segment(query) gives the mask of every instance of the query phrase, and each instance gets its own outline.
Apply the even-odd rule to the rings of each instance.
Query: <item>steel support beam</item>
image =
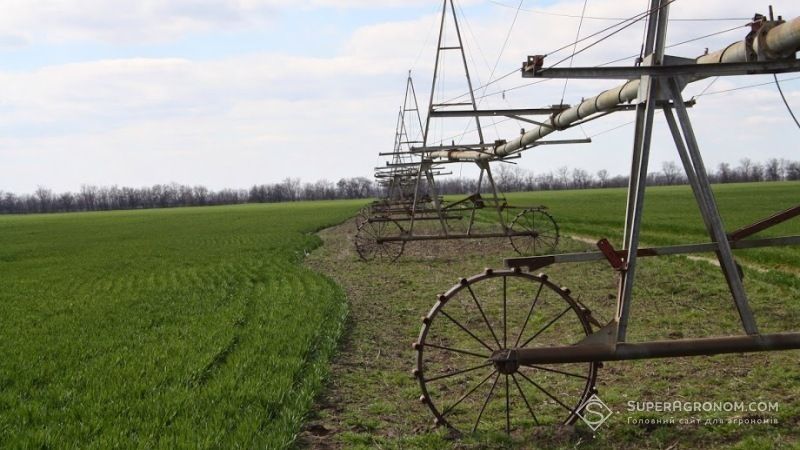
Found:
[[[508,232],[508,228],[502,213],[501,205],[497,187],[494,179],[488,162],[482,162],[478,165],[485,171],[487,179],[491,187],[495,206],[502,229],[506,232]]]
[[[713,194],[699,147],[687,110],[683,105],[680,89],[674,79],[669,79],[667,88],[676,106],[676,110],[685,146],[677,145],[682,161],[689,162],[685,167],[686,173],[694,173],[692,188],[698,201],[700,209],[708,228],[709,233],[713,240],[718,243],[717,253],[721,268],[734,300],[744,328],[747,334],[753,335],[758,333],[755,319],[749,305],[742,280],[738,270],[717,204]],[[675,135],[676,143],[680,140]]]
[[[616,334],[620,342],[625,342],[631,307],[642,219],[652,136],[653,122],[659,85],[658,79],[645,75],[641,77],[639,97],[641,103],[637,104],[637,116],[627,201],[623,245],[623,249],[626,253],[625,267],[620,276],[617,300],[617,312],[616,316],[617,328]],[[663,63],[670,2],[666,0],[651,0],[650,19],[648,26],[646,42],[644,50],[646,55],[651,55],[650,64],[659,65]]]
[[[534,71],[523,71],[523,78],[561,78],[584,79],[629,79],[647,75],[653,77],[669,77],[684,76],[689,73],[694,77],[731,76],[765,74],[777,74],[796,71],[800,70],[800,60],[780,60],[777,61],[703,64],[679,64],[660,66],[612,67],[568,68],[547,68]]]
[[[514,361],[522,365],[572,363],[682,357],[736,353],[789,350],[800,349],[800,333],[777,333],[771,334],[657,341],[638,343],[607,343],[577,344],[572,346],[527,348],[497,351],[491,358],[497,365]]]
[[[605,260],[606,256],[601,252],[582,252],[580,253],[570,253],[540,256],[508,258],[504,259],[504,265],[509,268],[523,268],[532,271],[557,263],[567,263],[588,262]],[[716,242],[645,248],[638,248],[637,257],[649,257],[711,252],[716,252],[718,247]],[[749,249],[766,247],[800,245],[800,235],[770,238],[734,241],[730,243],[731,249]],[[616,252],[619,256],[624,257],[626,252]]]
[[[431,117],[443,118],[462,117],[507,117],[531,115],[549,115],[559,113],[569,107],[560,107],[538,108],[510,109],[484,110],[443,111],[431,111]]]

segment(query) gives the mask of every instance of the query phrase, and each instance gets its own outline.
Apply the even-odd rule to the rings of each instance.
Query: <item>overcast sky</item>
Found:
[[[39,184],[58,190],[78,190],[81,184],[138,186],[172,182],[234,188],[298,177],[306,181],[372,175],[378,152],[390,151],[408,69],[412,71],[423,110],[428,106],[440,0],[0,0],[0,190],[31,193]],[[691,112],[708,166],[749,157],[760,162],[770,157],[800,159],[800,132],[789,117],[773,84],[725,93],[717,91],[770,81],[772,77],[756,76],[700,81],[685,88],[687,98],[708,88]],[[475,87],[517,69],[528,54],[546,54],[575,40],[581,14],[584,1],[525,0],[512,30],[518,0],[462,0],[457,3]],[[672,44],[736,27],[727,33],[671,48],[668,53],[691,58],[744,38],[746,19],[774,4],[776,12],[790,18],[800,15],[800,3],[795,0],[675,0],[671,18],[735,19],[730,21],[671,21],[669,39]],[[624,174],[629,166],[632,126],[602,133],[632,120],[632,113],[618,113],[561,134],[561,138],[595,136],[592,144],[544,147],[526,152],[519,166],[539,173],[565,166]],[[481,108],[536,107],[560,102],[564,83],[556,80],[518,89],[525,81],[516,73],[478,92],[485,96]],[[639,23],[575,57],[574,66],[595,65],[639,53],[643,26]],[[581,37],[600,30],[646,9],[647,0],[589,0]],[[465,92],[453,54],[444,61],[445,80],[434,97],[445,100]],[[573,104],[616,83],[600,81],[574,81],[568,84],[563,102]],[[678,160],[659,116],[652,166],[656,171],[663,161]],[[463,122],[433,123],[431,141],[470,140]],[[525,124],[485,120],[487,140],[514,137]],[[800,81],[792,74],[780,75],[790,103],[800,113]],[[572,47],[547,57],[550,64],[570,54]],[[475,172],[469,166],[453,168],[456,175],[469,176]],[[632,57],[618,63],[631,65]]]

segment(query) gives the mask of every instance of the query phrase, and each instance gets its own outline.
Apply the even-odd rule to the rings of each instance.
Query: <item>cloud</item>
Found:
[[[379,153],[392,148],[397,109],[402,99],[406,71],[413,67],[421,108],[427,107],[437,27],[436,15],[424,15],[411,20],[376,22],[353,29],[339,50],[326,56],[304,56],[287,50],[203,59],[186,57],[106,59],[0,73],[0,161],[0,189],[29,190],[42,183],[57,189],[74,189],[82,183],[138,185],[174,181],[215,187],[239,187],[295,176],[308,180],[371,174]],[[289,4],[304,8],[376,8],[374,2],[321,0],[301,2],[250,0],[231,1],[147,0],[114,4],[93,0],[74,0],[67,9],[61,1],[30,0],[13,2],[0,18],[0,36],[29,34],[26,38],[131,40],[141,35],[165,40],[191,31],[244,27],[271,21]],[[728,157],[737,160],[754,148],[770,149],[766,158],[787,148],[774,141],[788,125],[773,85],[758,89],[704,97],[691,112],[711,166]],[[519,63],[529,54],[548,53],[574,40],[577,20],[522,12],[493,75],[511,74],[479,93],[508,92],[481,99],[485,108],[536,107],[560,102],[564,82],[556,80],[520,89]],[[617,174],[629,165],[631,126],[598,136],[592,145],[544,147],[528,152],[519,163],[538,173],[566,165],[594,171],[604,167]],[[476,88],[487,80],[503,45],[514,10],[479,3],[462,5],[469,19],[461,24]],[[591,65],[637,53],[642,29],[636,25],[577,56],[574,65]],[[672,17],[752,15],[750,2],[707,1],[699,4],[678,0]],[[672,22],[670,41],[679,42],[734,26],[737,22]],[[640,0],[596,0],[586,14],[612,17],[629,16],[643,7]],[[671,49],[669,53],[692,57],[744,37],[744,29]],[[571,80],[563,101],[573,103],[618,83],[614,81]],[[633,119],[623,112],[563,133],[558,139],[596,134]],[[531,124],[483,119],[487,140],[511,138]],[[449,58],[441,100],[466,92],[464,83],[451,77],[460,70],[460,59]],[[471,120],[434,123],[431,137],[460,139]],[[676,156],[662,123],[654,152],[654,167]],[[553,12],[580,12],[583,2],[569,1],[538,8]],[[724,90],[765,78],[720,79],[710,90]],[[759,125],[739,136],[717,132],[732,123]],[[585,21],[582,36],[609,26],[609,21]],[[798,103],[797,82],[784,85],[791,103]],[[776,10],[789,16],[796,5],[785,2],[776,4]],[[550,64],[570,54],[572,47],[547,57]],[[687,87],[687,95],[701,91],[706,81]],[[469,132],[463,142],[476,138]]]
[[[341,9],[364,8],[408,7],[430,5],[429,0],[396,0],[376,2],[371,0],[154,0],[128,1],[87,0],[6,0],[3,5],[3,13],[0,18],[0,47],[36,42],[62,43],[70,41],[90,41],[117,44],[169,41],[193,34],[223,30],[255,29],[273,24],[291,10],[304,11],[314,15],[319,8],[332,8]]]
[[[25,46],[29,44],[29,40],[25,36],[17,34],[8,34],[0,33],[0,50],[18,49]]]
[[[50,0],[10,0],[3,5],[3,13],[0,17],[0,29],[13,35],[23,35],[27,41],[50,42],[61,43],[65,41],[95,41],[117,43],[124,43],[148,41],[156,42],[177,38],[187,34],[219,29],[267,24],[276,18],[289,2],[269,0],[153,0],[131,1],[83,0],[62,1]]]

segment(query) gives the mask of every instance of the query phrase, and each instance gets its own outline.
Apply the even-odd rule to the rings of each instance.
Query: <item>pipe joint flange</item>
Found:
[[[748,49],[748,62],[750,59],[753,54],[757,61],[767,61],[785,59],[794,55],[795,50],[780,52],[770,48],[767,38],[770,31],[785,22],[782,19],[777,21],[764,21],[762,25],[757,29],[750,32],[745,41],[751,45]],[[751,42],[746,41],[753,36]]]

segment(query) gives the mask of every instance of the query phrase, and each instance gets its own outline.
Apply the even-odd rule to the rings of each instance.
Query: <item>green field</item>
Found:
[[[507,196],[510,204],[546,204],[565,233],[595,239],[606,237],[617,247],[621,247],[626,201],[626,189],[600,189],[585,191],[558,191],[511,194]],[[686,186],[648,188],[644,209],[643,224],[641,239],[644,245],[664,245],[708,242],[709,238],[705,231],[699,211],[690,189]],[[729,184],[715,185],[713,189],[728,232],[800,203],[800,182],[777,182],[773,183]],[[783,247],[736,252],[739,258],[765,267],[798,269],[798,253],[796,248]],[[790,235],[800,235],[800,220],[794,219],[761,233],[759,237]]]
[[[321,244],[313,232],[346,219],[364,202],[340,202],[258,205],[121,212],[0,217],[0,342],[0,448],[138,447],[143,448],[279,448],[292,441],[319,386],[346,314],[344,295],[331,281],[302,267],[303,254]]]
[[[314,232],[352,217],[363,200],[96,213],[0,217],[0,339],[0,448],[124,447],[155,448],[280,448],[292,445],[300,432],[302,445],[338,448],[479,448],[503,446],[528,448],[531,442],[547,447],[630,448],[705,447],[769,448],[799,446],[800,384],[796,352],[607,364],[600,378],[601,397],[618,411],[627,399],[671,398],[734,399],[760,398],[781,401],[780,425],[767,428],[632,428],[612,421],[596,439],[582,427],[568,434],[534,427],[509,438],[488,430],[457,441],[432,425],[432,415],[418,402],[419,388],[409,373],[415,355],[410,345],[420,329],[419,317],[429,310],[437,294],[452,286],[455,281],[499,264],[514,252],[504,240],[409,244],[403,257],[393,265],[362,263],[353,251],[351,222],[321,233],[327,245]],[[729,334],[740,331],[718,269],[704,262],[674,257],[648,258],[641,266],[632,336],[639,339]],[[800,248],[736,251],[743,264],[757,317],[767,332],[796,330],[800,313]],[[624,189],[509,194],[510,204],[547,204],[566,237],[609,238],[618,246],[625,205]],[[645,208],[644,245],[659,245],[708,241],[688,187],[651,188]],[[729,231],[797,203],[800,199],[800,182],[714,186]],[[596,264],[549,267],[548,275],[569,287],[604,320],[613,314],[614,273],[602,262]],[[764,235],[800,234],[800,220],[795,219]],[[564,238],[561,251],[591,250],[587,243]]]

